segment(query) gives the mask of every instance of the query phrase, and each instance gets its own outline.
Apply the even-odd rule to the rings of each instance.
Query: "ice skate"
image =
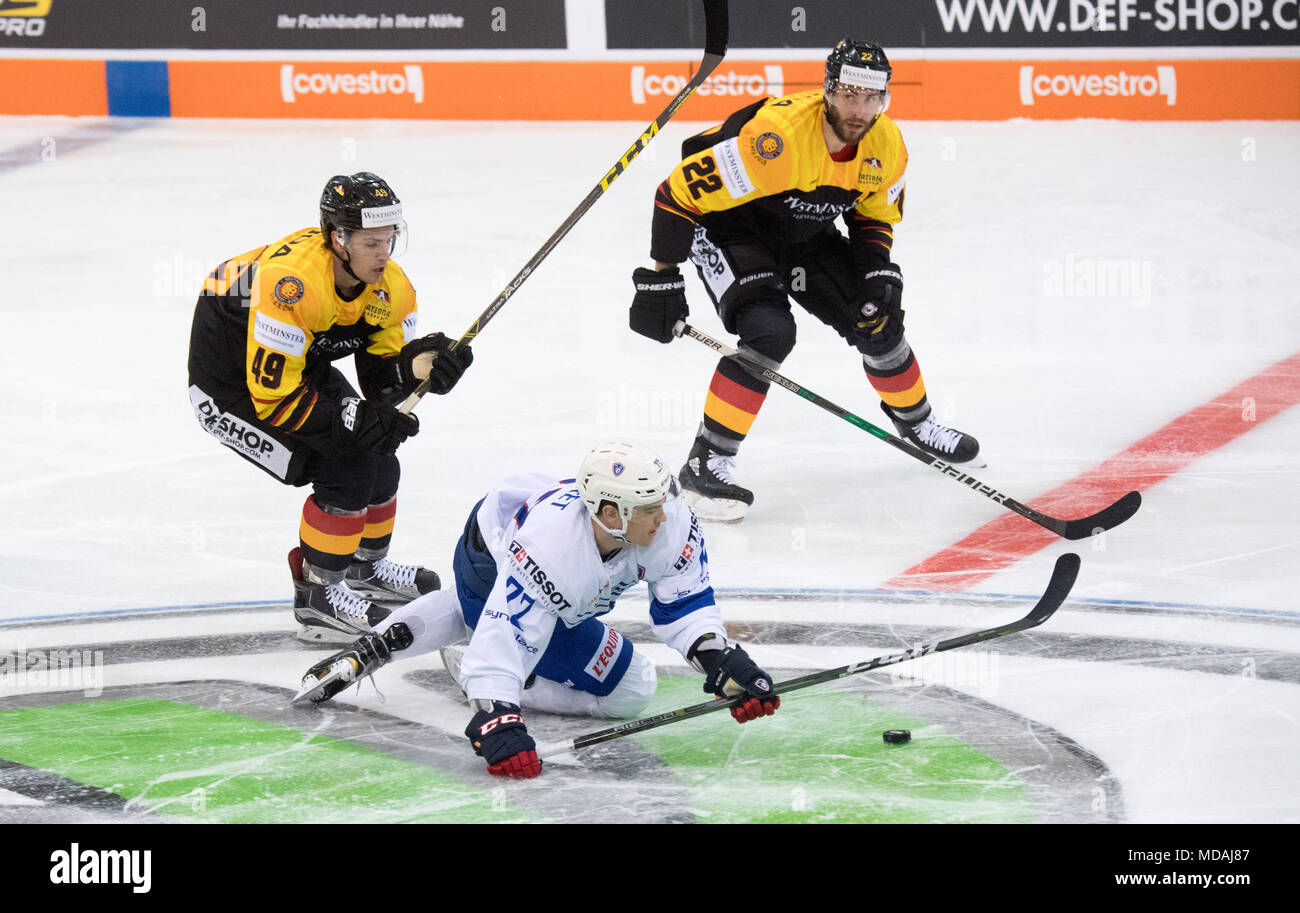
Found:
[[[303,677],[300,690],[292,700],[292,704],[307,700],[317,703],[327,701],[352,683],[370,675],[389,661],[393,652],[411,646],[412,636],[406,624],[397,622],[380,635],[371,633],[358,638],[346,649],[334,654],[311,667]]]
[[[466,648],[464,645],[453,645],[440,648],[439,654],[445,669],[459,689],[461,667]],[[530,689],[538,677],[534,671],[527,679],[524,684],[524,690]],[[463,688],[460,693],[464,694]]]
[[[899,420],[883,401],[880,406],[893,423],[900,437],[928,453],[951,464],[970,464],[968,468],[982,468],[987,464],[979,457],[980,445],[973,436],[945,426],[936,421],[931,411],[921,422],[909,423]]]
[[[436,572],[419,566],[400,564],[383,557],[375,560],[359,560],[354,558],[345,575],[345,582],[349,590],[358,593],[375,602],[403,604],[428,593],[440,589],[440,578]]]
[[[343,582],[330,584],[316,578],[311,572],[310,565],[305,565],[300,548],[296,547],[289,554],[289,562],[294,584],[294,617],[302,626],[297,635],[298,639],[310,643],[350,643],[360,636],[373,633],[373,628],[389,614],[390,610],[372,602],[352,590]]]
[[[465,650],[465,646],[447,646],[440,649],[439,654],[444,667],[455,683],[459,686],[461,664]]]
[[[681,497],[702,520],[723,523],[738,523],[743,520],[754,498],[751,491],[737,484],[732,474],[735,463],[735,456],[710,449],[704,440],[697,438],[685,464],[679,474],[682,492]]]

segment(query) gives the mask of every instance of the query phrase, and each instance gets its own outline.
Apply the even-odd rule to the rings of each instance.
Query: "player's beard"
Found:
[[[848,119],[854,121],[856,126],[849,126],[845,117],[832,105],[827,102],[824,106],[825,116],[835,135],[839,140],[847,145],[854,145],[860,142],[874,123],[877,116],[865,120],[859,117]]]

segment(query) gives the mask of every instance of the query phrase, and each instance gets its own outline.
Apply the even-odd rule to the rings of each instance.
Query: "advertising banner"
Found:
[[[639,62],[511,62],[499,61],[403,63],[171,61],[171,112],[174,116],[363,118],[368,117],[499,120],[652,120],[690,78],[688,64],[650,61]],[[1146,120],[1300,119],[1300,60],[1123,60],[1083,61],[1047,60],[903,60],[895,62],[890,115],[899,119],[998,120],[1019,117],[1043,119],[1096,118]],[[820,61],[725,61],[683,106],[678,119],[716,122],[756,99],[820,88],[824,69]]]
[[[261,0],[255,3],[205,2],[197,0],[0,0],[0,53],[6,48],[45,49],[369,50],[524,49],[566,47],[565,0],[530,0],[526,3],[504,3],[500,0]]]
[[[785,0],[745,0],[731,15],[731,46],[737,48],[830,48],[843,36],[875,41],[886,48],[1076,48],[1238,46],[1296,46],[1300,41],[1300,0],[907,0],[805,0],[796,4]],[[702,18],[697,0],[660,0],[652,4],[605,0],[607,42],[610,49],[653,49],[698,47],[702,38]]]
[[[188,60],[157,61],[0,59],[0,81],[14,90],[0,96],[0,113],[247,118],[381,118],[446,120],[651,121],[690,78],[690,66],[680,61],[292,61]],[[895,61],[890,115],[898,119],[972,120],[1101,118],[1131,120],[1300,120],[1300,59],[1175,59],[1074,60],[1056,58],[1012,60],[901,60]],[[716,122],[756,99],[820,88],[824,68],[820,61],[726,60],[686,103],[677,119]]]

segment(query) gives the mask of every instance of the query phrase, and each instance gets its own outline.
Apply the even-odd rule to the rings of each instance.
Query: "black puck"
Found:
[[[888,730],[883,732],[883,738],[885,743],[892,744],[905,744],[911,741],[911,734],[910,730],[902,729]]]

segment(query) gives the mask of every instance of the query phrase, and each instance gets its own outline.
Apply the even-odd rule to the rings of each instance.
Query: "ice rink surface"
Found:
[[[742,526],[707,528],[709,555],[725,618],[763,666],[783,673],[839,665],[1017,617],[1044,588],[1055,555],[1077,550],[1084,565],[1070,602],[1040,630],[792,696],[775,718],[739,728],[719,714],[576,754],[531,783],[491,783],[462,739],[467,710],[436,656],[393,665],[328,709],[284,707],[304,670],[322,654],[294,641],[285,554],[294,543],[304,490],[282,488],[201,432],[186,398],[186,351],[195,294],[219,261],[316,223],[318,193],[330,174],[375,170],[401,195],[413,237],[402,263],[420,294],[420,330],[460,335],[626,148],[643,125],[217,121],[0,118],[4,319],[0,647],[8,657],[0,710],[0,820],[317,820],[359,800],[349,790],[305,800],[293,784],[294,767],[374,786],[385,764],[405,765],[412,794],[366,794],[366,820],[827,820],[1300,822],[1300,573],[1300,412],[1295,409],[1299,347],[1300,126],[1270,123],[900,123],[911,153],[906,208],[893,251],[906,276],[907,327],[939,417],[982,440],[985,482],[1028,504],[1269,369],[1276,410],[1246,394],[1228,407],[1241,424],[1220,446],[1179,439],[1185,467],[1163,478],[1160,446],[1140,451],[1116,486],[1144,488],[1139,514],[1098,539],[1025,548],[1028,521],[953,563],[950,547],[1006,512],[807,402],[774,388],[742,452],[737,472],[757,500]],[[642,440],[678,466],[691,441],[716,359],[690,339],[661,347],[627,330],[631,269],[647,262],[652,193],[698,122],[669,124],[475,341],[475,365],[452,395],[421,404],[422,433],[405,445],[394,558],[450,572],[450,553],[471,505],[499,476],[537,468],[571,475],[588,448],[610,437]],[[796,308],[800,340],[782,372],[872,422],[884,421],[855,356],[830,331]],[[632,591],[609,618],[662,665],[658,711],[703,699],[680,658],[652,642],[643,592]],[[33,656],[58,649],[94,655],[95,682],[44,679]],[[971,587],[896,578],[937,554],[954,573],[991,568]],[[130,765],[102,764],[135,731],[173,748]],[[607,725],[538,715],[529,727],[544,739]],[[692,322],[730,343],[692,275]],[[54,719],[81,736],[41,746],[31,733]],[[232,719],[245,721],[217,751],[186,755]],[[884,751],[880,729],[912,726],[913,743]]]

